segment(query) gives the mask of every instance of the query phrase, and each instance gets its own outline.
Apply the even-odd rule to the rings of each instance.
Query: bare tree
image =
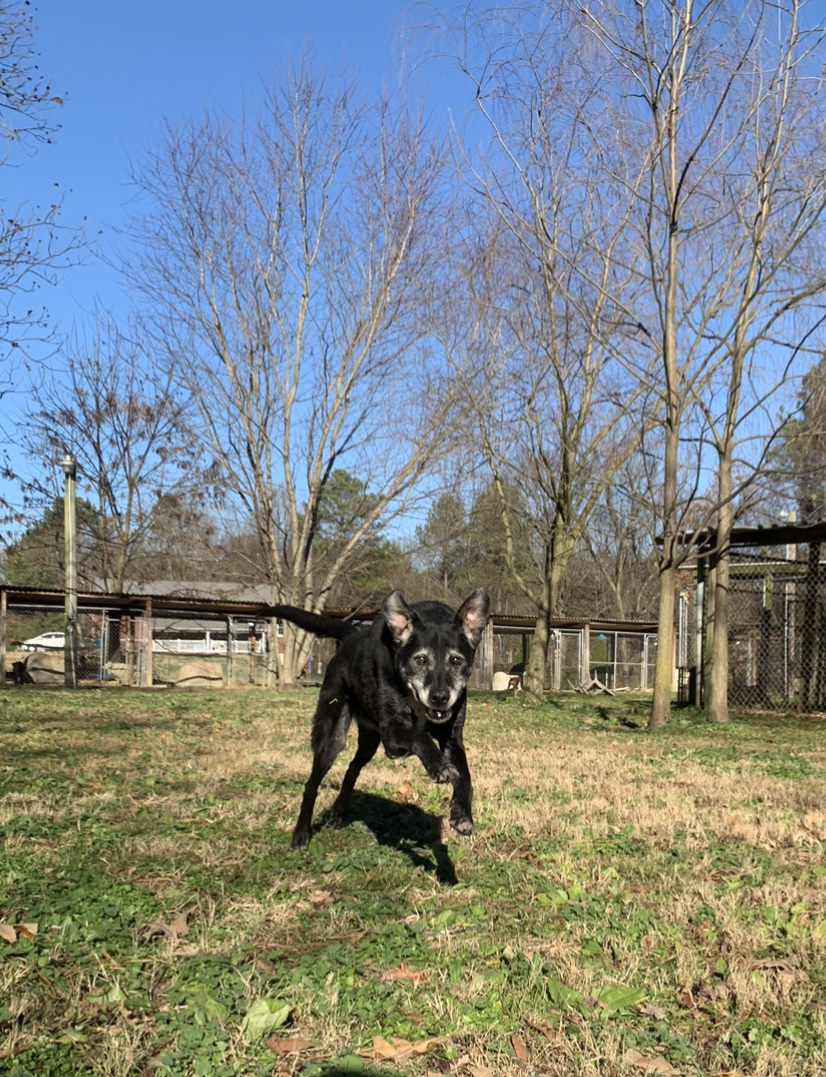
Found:
[[[95,543],[104,590],[122,592],[127,575],[147,528],[151,527],[153,506],[162,495],[203,489],[208,476],[199,464],[185,417],[185,407],[171,374],[156,368],[142,345],[121,333],[110,319],[102,315],[88,340],[79,334],[64,347],[65,370],[49,374],[27,412],[21,435],[23,447],[50,472],[67,451],[78,459],[80,490],[97,510]]]
[[[717,591],[717,667],[712,690],[712,715],[724,718],[727,675],[722,654],[726,646],[727,544],[735,498],[755,477],[754,460],[738,487],[731,478],[735,431],[742,419],[744,377],[753,369],[748,408],[752,414],[766,396],[766,383],[778,384],[788,368],[767,352],[782,338],[794,349],[813,328],[800,308],[824,287],[820,269],[807,278],[804,261],[814,257],[823,211],[822,120],[817,117],[820,77],[810,51],[821,47],[822,32],[797,2],[743,5],[720,0],[674,2],[606,0],[582,9],[606,68],[603,103],[619,134],[610,148],[616,181],[634,186],[637,209],[631,216],[633,265],[640,286],[628,313],[659,362],[658,387],[664,414],[661,498],[662,543],[659,567],[659,645],[651,724],[662,724],[670,714],[676,574],[697,533],[681,536],[690,499],[681,499],[678,479],[692,411],[701,416],[697,443],[710,434],[717,455],[718,497],[699,527],[716,522],[723,555]],[[708,463],[700,452],[696,458],[699,476]]]
[[[316,72],[307,59],[274,82],[257,114],[238,125],[211,117],[168,130],[164,142],[134,175],[146,197],[147,209],[133,229],[139,252],[131,277],[152,309],[160,343],[167,348],[170,368],[192,396],[204,449],[218,462],[235,497],[254,523],[275,600],[317,610],[323,607],[337,576],[366,534],[402,508],[434,457],[452,447],[447,416],[454,390],[450,381],[432,370],[422,337],[422,313],[439,281],[444,231],[445,172],[440,144],[429,137],[421,117],[382,101],[370,107],[359,100],[354,85]],[[356,475],[376,497],[362,519],[320,570],[315,541],[324,493],[335,468]],[[305,658],[307,638],[290,628],[285,638],[284,681],[292,683]]]
[[[715,412],[715,396],[704,410],[717,459],[717,551],[714,570],[713,629],[707,716],[713,721],[728,720],[728,677],[729,541],[735,518],[736,453],[749,419],[772,398],[778,385],[808,350],[804,346],[822,322],[822,296],[826,288],[826,264],[822,253],[826,230],[826,144],[824,140],[823,67],[826,24],[813,25],[804,16],[804,5],[790,1],[784,8],[772,10],[768,35],[760,23],[760,48],[751,64],[748,121],[751,129],[741,156],[740,184],[731,183],[728,275],[722,295],[732,297],[715,320],[719,325],[712,347],[717,351],[716,365],[723,381],[722,408]],[[767,379],[761,351],[769,348],[777,371]],[[764,450],[772,443],[762,438]]]
[[[515,581],[537,610],[537,622],[525,684],[527,695],[540,698],[544,688],[553,617],[558,616],[562,579],[577,542],[617,469],[637,450],[647,420],[638,406],[648,388],[629,377],[617,350],[636,346],[623,327],[624,310],[619,301],[631,282],[624,250],[629,216],[635,205],[634,192],[607,185],[600,155],[600,121],[590,114],[602,74],[594,69],[573,9],[560,8],[549,21],[533,8],[519,7],[476,16],[468,8],[456,22],[440,20],[441,42],[471,82],[474,102],[487,134],[483,149],[465,153],[464,167],[470,185],[484,200],[475,213],[483,233],[476,257],[463,258],[466,306],[453,331],[442,330],[443,347],[453,356],[472,352],[477,360],[470,398],[475,407],[484,452],[500,496],[508,560]],[[518,521],[506,494],[508,485],[517,487],[530,522],[534,572],[526,573],[517,563],[517,533],[528,521]]]
[[[22,346],[30,329],[45,330],[44,312],[30,298],[42,280],[54,281],[56,272],[69,265],[80,244],[77,231],[60,226],[59,215],[63,196],[57,189],[46,207],[11,206],[7,199],[2,199],[2,219],[0,223],[0,339],[6,352]],[[0,164],[6,168],[20,167],[19,154],[32,154],[40,144],[50,143],[60,128],[52,119],[55,111],[64,101],[38,71],[34,41],[35,26],[27,3],[20,0],[0,0],[0,137],[7,145]],[[21,294],[30,297],[21,302]]]
[[[592,571],[607,589],[612,610],[602,616],[615,616],[623,620],[648,615],[656,598],[655,530],[656,524],[645,461],[642,453],[634,453],[614,475],[614,482],[606,487],[598,504],[591,515],[588,528],[581,535],[581,545],[591,564]],[[600,612],[595,603],[590,615],[595,616]]]
[[[6,197],[0,198],[0,399],[13,389],[19,370],[14,357],[24,354],[35,341],[51,338],[47,313],[36,294],[43,283],[54,283],[62,271],[77,261],[84,237],[77,229],[64,226],[60,218],[64,197],[56,184],[47,205],[14,204]],[[52,117],[63,101],[38,71],[34,41],[35,28],[27,0],[0,0],[0,138],[6,145],[0,153],[0,168],[26,167],[19,157],[34,153],[40,145],[51,142],[59,129]],[[5,522],[17,517],[9,502],[0,495],[0,512]],[[9,464],[2,465],[2,475],[10,481],[17,478]]]

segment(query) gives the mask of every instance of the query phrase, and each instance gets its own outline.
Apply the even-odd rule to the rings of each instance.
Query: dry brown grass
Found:
[[[34,1058],[45,1077],[53,1072],[35,1044],[79,1024],[96,1049],[81,1055],[91,1073],[162,1073],[159,1027],[174,1043],[191,1014],[174,985],[202,980],[233,1015],[222,1035],[223,1066],[242,1074],[263,1065],[237,1029],[246,1005],[263,994],[281,994],[294,1008],[294,1028],[314,1045],[302,1064],[365,1048],[373,1035],[453,1035],[456,1043],[439,1065],[463,1077],[478,1074],[639,1077],[640,1066],[622,1063],[630,1044],[645,1057],[665,1056],[679,1073],[820,1077],[825,1070],[826,822],[822,800],[824,755],[815,727],[751,720],[724,730],[677,721],[672,729],[653,736],[643,730],[644,703],[626,700],[613,711],[594,700],[527,709],[518,701],[471,700],[466,736],[475,789],[476,837],[457,840],[444,823],[450,791],[431,785],[416,762],[375,759],[360,781],[350,826],[317,832],[305,857],[285,854],[310,759],[308,740],[314,693],[302,691],[280,698],[260,692],[25,694],[39,706],[18,716],[1,761],[0,825],[6,827],[2,919],[27,913],[10,898],[10,884],[27,876],[31,903],[68,872],[124,882],[105,901],[138,902],[148,919],[189,913],[187,936],[142,943],[141,921],[81,951],[56,914],[52,941],[41,938],[31,952],[72,971],[50,995],[24,955],[0,967],[0,997],[13,997],[14,1024],[4,1027],[5,1048]],[[611,984],[641,990],[644,998],[617,1012],[599,1001]],[[318,798],[317,819],[332,803],[350,755],[343,755]],[[427,971],[421,984],[385,978],[401,962]],[[139,1012],[128,999],[145,980],[152,1004]],[[95,1002],[121,982],[127,1002]],[[529,1063],[514,1059],[512,1034],[525,1041]],[[425,1059],[400,1063],[403,1073],[425,1074]],[[457,883],[447,886],[438,857],[454,871]],[[410,827],[409,839],[384,832],[395,824]],[[433,818],[441,817],[441,837],[425,836]],[[552,981],[573,993],[566,1002],[553,994]]]

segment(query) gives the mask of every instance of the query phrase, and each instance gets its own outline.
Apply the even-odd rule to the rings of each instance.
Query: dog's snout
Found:
[[[442,689],[431,690],[429,697],[430,706],[435,709],[442,709],[448,706],[450,699],[450,691]]]

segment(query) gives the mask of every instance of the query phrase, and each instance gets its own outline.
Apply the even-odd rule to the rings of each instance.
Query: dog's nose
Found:
[[[430,691],[430,705],[433,709],[440,710],[446,708],[450,698],[450,694],[449,691],[444,690]]]

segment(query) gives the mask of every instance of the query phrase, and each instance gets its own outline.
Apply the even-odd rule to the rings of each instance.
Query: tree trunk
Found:
[[[534,641],[525,676],[524,691],[529,699],[539,701],[543,698],[552,632],[551,626],[553,617],[558,612],[560,591],[564,572],[573,549],[573,544],[562,522],[566,518],[564,513],[557,507],[557,525],[550,540],[540,610],[536,623]]]
[[[720,505],[718,512],[717,536],[718,552],[715,558],[713,601],[713,627],[709,676],[709,689],[707,707],[707,716],[710,721],[723,723],[728,721],[728,690],[729,668],[728,635],[730,584],[730,555],[729,542],[733,520],[733,514],[730,500],[731,490],[731,478],[730,461],[720,459],[719,487]]]
[[[523,687],[525,698],[531,701],[538,702],[544,698],[545,678],[551,634],[551,619],[549,611],[545,610],[541,612],[537,618],[530,654],[524,676]]]
[[[673,684],[673,644],[675,612],[677,524],[677,480],[679,441],[678,431],[679,419],[675,398],[672,394],[669,398],[671,406],[667,408],[669,420],[666,424],[663,482],[663,540],[659,574],[658,617],[658,640],[652,708],[649,720],[649,729],[664,725],[670,719]],[[672,384],[677,382],[677,375],[673,368],[669,371]]]
[[[658,638],[654,688],[651,714],[649,720],[649,728],[656,728],[667,723],[671,714],[671,700],[673,683],[673,643],[675,604],[676,569],[672,565],[661,571],[659,579],[658,623]]]

